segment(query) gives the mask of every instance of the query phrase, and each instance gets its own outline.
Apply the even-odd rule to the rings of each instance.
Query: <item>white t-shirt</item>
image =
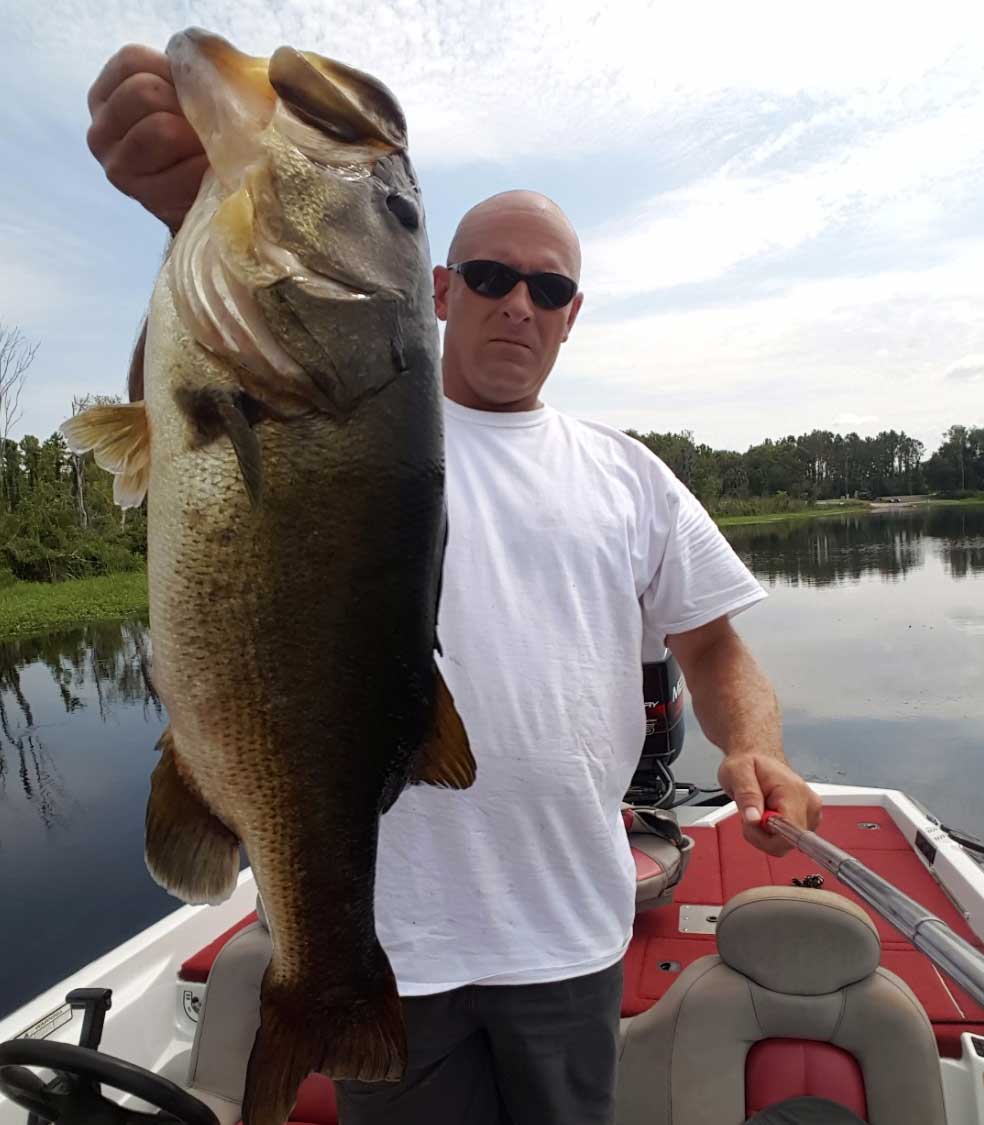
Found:
[[[621,802],[639,760],[645,731],[640,663],[663,655],[665,634],[684,631],[745,609],[766,596],[704,510],[664,464],[636,440],[602,425],[578,421],[547,406],[522,414],[474,411],[445,400],[449,533],[438,627],[444,654],[437,661],[464,721],[478,767],[475,785],[461,792],[419,785],[407,789],[381,821],[376,894],[377,930],[404,995],[428,994],[474,983],[514,984],[571,977],[599,970],[619,960],[629,942],[634,913],[635,871],[621,817]]]

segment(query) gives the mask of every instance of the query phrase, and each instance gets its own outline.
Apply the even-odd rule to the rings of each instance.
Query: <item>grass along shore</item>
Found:
[[[870,506],[866,503],[861,502],[854,504],[835,505],[806,508],[800,510],[742,515],[711,515],[719,527],[723,528],[737,526],[774,523],[817,518],[837,515],[869,512]]]
[[[757,514],[737,515],[712,514],[712,517],[720,528],[819,518],[835,515],[891,511],[902,511],[914,508],[969,506],[984,506],[984,495],[962,499],[929,498],[895,504],[868,501],[846,502],[842,504],[824,503],[812,507],[782,512],[766,512]]]
[[[91,621],[118,620],[148,611],[147,576],[143,570],[58,582],[16,582],[0,587],[0,642],[21,636],[79,625]],[[867,502],[821,505],[796,511],[776,512],[745,515],[714,515],[715,522],[722,528],[805,520],[872,511],[872,505]],[[907,507],[980,506],[984,501],[981,497],[957,500],[934,499],[896,506],[879,505],[877,510],[902,510]]]
[[[15,582],[0,588],[0,641],[13,639],[20,636],[79,625],[91,621],[117,620],[146,612],[148,607],[147,577],[143,570],[52,583],[38,582]]]

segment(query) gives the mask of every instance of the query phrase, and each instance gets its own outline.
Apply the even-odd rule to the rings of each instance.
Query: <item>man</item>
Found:
[[[409,1074],[398,1084],[339,1083],[344,1125],[435,1123],[589,1125],[611,1122],[623,955],[631,930],[635,875],[619,810],[643,743],[640,662],[669,646],[682,666],[701,728],[724,752],[719,782],[739,802],[746,839],[772,853],[785,848],[758,825],[765,806],[811,828],[819,819],[819,800],[785,762],[775,693],[728,620],[765,596],[698,503],[645,447],[617,431],[568,418],[541,402],[540,392],[580,311],[580,250],[576,234],[558,206],[533,192],[510,192],[482,202],[463,217],[445,264],[434,268],[435,311],[446,324],[443,359],[450,533],[440,614],[444,674],[468,729],[479,768],[478,783],[468,792],[450,795],[419,787],[405,793],[382,821],[377,880],[377,927],[400,983],[410,1047]],[[197,138],[181,116],[163,55],[131,46],[110,60],[90,91],[90,146],[112,181],[176,230],[193,199],[205,164]]]

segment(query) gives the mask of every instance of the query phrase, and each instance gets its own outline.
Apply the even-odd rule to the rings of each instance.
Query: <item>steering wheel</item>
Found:
[[[58,1125],[219,1125],[217,1117],[206,1105],[170,1081],[124,1060],[85,1047],[41,1040],[17,1039],[0,1044],[0,1091],[16,1104],[44,1122],[57,1121]],[[100,1082],[156,1106],[162,1113],[152,1114],[125,1108],[105,1097],[100,1091]],[[24,1067],[43,1067],[55,1071],[55,1078],[48,1083]]]

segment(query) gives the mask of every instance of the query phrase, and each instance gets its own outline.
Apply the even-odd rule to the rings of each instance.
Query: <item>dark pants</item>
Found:
[[[746,1125],[864,1125],[863,1121],[850,1110],[840,1104],[821,1098],[804,1096],[790,1099],[762,1111],[748,1121]]]
[[[472,986],[432,996],[403,998],[402,1003],[409,1044],[409,1065],[405,1077],[398,1083],[361,1083],[343,1080],[336,1084],[341,1125],[566,1125],[611,1125],[614,1115],[614,1095],[622,986],[621,963],[601,972],[564,981],[518,986]]]

